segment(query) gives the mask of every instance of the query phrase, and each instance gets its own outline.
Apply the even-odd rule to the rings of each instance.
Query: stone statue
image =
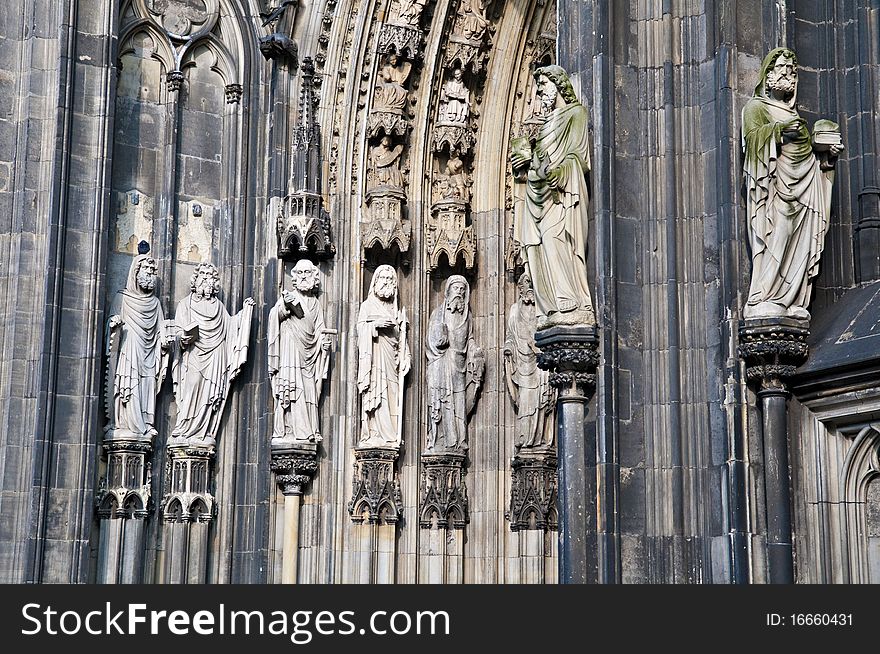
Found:
[[[220,421],[230,385],[247,359],[254,300],[246,297],[242,311],[231,317],[217,295],[220,289],[218,269],[208,262],[197,265],[190,281],[191,293],[177,304],[174,320],[178,333],[177,339],[178,352],[172,367],[172,374],[177,405],[177,421],[168,444],[181,444],[215,445]]]
[[[402,114],[406,106],[408,93],[405,87],[405,83],[411,71],[412,64],[405,61],[401,63],[397,54],[391,53],[387,58],[385,63],[378,72],[378,81],[375,92],[372,110]]]
[[[378,144],[370,149],[370,161],[372,165],[372,175],[376,186],[386,186],[398,188],[404,188],[404,178],[399,166],[399,161],[404,148],[403,143],[392,148],[392,138],[385,134]]]
[[[402,23],[414,27],[419,27],[420,18],[427,0],[398,0],[398,16]]]
[[[745,188],[747,196],[747,214],[753,266],[749,295],[744,311],[744,318],[765,318],[785,316],[805,320],[811,318],[807,308],[810,300],[811,280],[817,273],[829,221],[832,187],[837,157],[843,149],[837,124],[825,120],[816,121],[812,135],[795,108],[797,92],[797,60],[793,51],[778,47],[770,52],[763,62],[754,95],[745,105],[742,118]]]
[[[398,308],[398,296],[397,273],[391,265],[380,265],[373,274],[367,299],[361,305],[357,322],[358,366],[357,384],[361,399],[361,427],[358,448],[399,448],[402,441],[402,427],[401,423],[404,379],[411,367],[411,356],[407,341],[407,322],[405,311]]]
[[[106,342],[108,364],[105,402],[108,420],[105,432],[105,439],[134,439],[151,441],[156,434],[155,421],[156,398],[167,371],[170,344],[164,325],[164,316],[159,300],[154,294],[157,267],[154,259],[147,254],[149,248],[143,240],[139,246],[139,253],[131,264],[125,289],[116,293],[111,307]]]
[[[470,110],[470,93],[463,81],[463,70],[458,67],[453,70],[453,78],[446,81],[441,91],[439,123],[450,125],[466,125]]]
[[[488,27],[489,23],[485,15],[485,11],[488,4],[488,0],[462,0],[459,9],[459,17],[458,28],[462,36],[471,41],[481,41]]]
[[[272,442],[313,443],[321,442],[318,408],[323,382],[328,375],[331,340],[325,325],[323,310],[316,296],[319,285],[319,270],[310,260],[302,259],[295,264],[292,271],[293,290],[284,292],[269,313],[268,338],[268,367],[275,404]]]
[[[517,450],[541,447],[551,448],[554,442],[554,412],[557,392],[549,385],[549,372],[537,368],[537,350],[534,337],[537,321],[534,292],[528,273],[524,273],[518,281],[519,299],[509,310],[508,326],[504,349],[505,374],[508,390],[517,408],[517,420],[515,444]]]
[[[470,288],[465,278],[459,275],[453,275],[446,281],[444,302],[430,316],[427,339],[429,416],[426,454],[464,453],[467,449],[467,418],[475,406],[477,392],[482,382],[485,363],[484,351],[475,343],[469,309]]]
[[[458,155],[452,155],[447,162],[445,172],[437,175],[437,186],[438,200],[456,200],[464,202],[470,202],[470,182],[468,173],[464,169],[464,162]]]
[[[515,240],[523,247],[525,261],[534,286],[539,330],[556,324],[579,325],[593,325],[595,320],[588,283],[586,262],[589,195],[587,176],[589,169],[589,139],[587,110],[577,99],[567,74],[562,68],[553,65],[537,69],[534,74],[542,104],[550,110],[540,127],[533,149],[526,138],[513,139],[511,157],[514,174],[518,176],[524,172],[526,176],[526,197],[518,206],[515,224]]]

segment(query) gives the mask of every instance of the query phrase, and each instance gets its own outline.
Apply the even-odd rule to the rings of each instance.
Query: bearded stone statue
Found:
[[[252,298],[245,298],[243,310],[232,317],[217,296],[220,290],[219,273],[216,267],[208,262],[196,266],[190,282],[191,293],[177,304],[174,320],[178,330],[178,351],[172,369],[177,408],[177,420],[168,445],[215,445],[220,421],[231,384],[247,360],[252,314],[255,303]]]
[[[466,278],[454,274],[446,281],[444,302],[431,314],[428,327],[427,350],[428,365],[427,376],[429,395],[429,415],[426,454],[463,454],[468,449],[467,432],[467,418],[475,406],[477,393],[482,383],[485,364],[485,355],[474,339],[472,322],[469,309],[470,288]]]
[[[745,319],[785,317],[808,320],[812,278],[817,274],[829,222],[832,187],[836,160],[843,147],[837,125],[827,120],[816,121],[812,134],[795,107],[798,85],[796,56],[790,49],[778,48],[769,53],[763,62],[754,95],[743,108],[742,129],[744,153],[744,171],[748,224],[753,266],[749,295],[744,311]]]
[[[518,281],[519,299],[509,310],[507,333],[504,348],[505,375],[508,390],[517,408],[517,419],[515,443],[517,450],[545,447],[550,448],[554,443],[554,411],[556,400],[556,393],[549,383],[549,372],[539,369],[537,365],[537,349],[535,343],[536,321],[535,296],[528,273],[524,273]]]
[[[167,371],[170,343],[164,327],[164,315],[159,301],[154,292],[157,278],[155,260],[147,254],[149,248],[143,241],[139,248],[140,254],[132,261],[125,289],[117,293],[112,304],[107,329],[107,347],[108,365],[105,403],[108,420],[104,435],[107,440],[134,440],[151,441],[157,434],[155,426],[155,409],[157,396]]]
[[[273,436],[273,445],[303,443],[321,442],[318,408],[323,382],[328,376],[331,340],[325,325],[323,309],[316,296],[319,285],[319,270],[311,261],[304,259],[297,262],[291,273],[293,289],[282,293],[269,315],[268,336],[268,367],[275,402]]]
[[[595,318],[588,282],[586,261],[589,206],[590,195],[586,177],[590,169],[588,117],[586,108],[578,101],[566,72],[558,66],[545,66],[534,71],[540,100],[546,111],[533,148],[526,138],[513,139],[511,146],[511,162],[515,176],[526,180],[526,198],[517,204],[514,239],[522,246],[526,263],[535,291],[538,330],[555,325],[594,325]]]
[[[411,354],[406,342],[407,322],[405,312],[398,307],[398,293],[397,272],[389,265],[380,265],[373,274],[367,299],[361,305],[357,322],[358,368],[357,384],[361,399],[361,429],[358,447],[369,448],[399,448],[402,441],[402,429],[401,425],[404,379],[411,367]]]

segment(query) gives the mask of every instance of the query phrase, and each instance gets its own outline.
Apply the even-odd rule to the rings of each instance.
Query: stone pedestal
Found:
[[[755,387],[762,417],[762,430],[767,531],[766,538],[767,579],[769,583],[784,584],[794,583],[790,481],[787,424],[787,401],[790,394],[787,385],[787,380],[806,359],[808,354],[807,338],[809,334],[809,322],[788,318],[743,320],[739,330],[739,355],[745,361],[747,379]]]
[[[151,467],[148,459],[152,450],[151,442],[142,441],[104,441],[103,448],[107,463],[106,477],[102,477],[96,499],[96,506],[99,524],[98,568],[97,583],[143,583],[145,521],[149,514],[151,499]]]
[[[561,325],[538,331],[535,337],[536,345],[541,351],[538,357],[538,366],[551,372],[550,383],[558,389],[557,410],[557,436],[559,479],[558,491],[559,523],[559,583],[596,583],[598,578],[596,495],[595,443],[587,444],[585,434],[585,422],[588,403],[595,391],[598,356],[598,336],[596,326],[576,326]]]
[[[389,251],[395,244],[401,253],[406,253],[409,249],[412,230],[411,220],[404,218],[404,205],[406,201],[406,193],[402,188],[387,186],[381,186],[370,190],[366,194],[367,209],[361,222],[362,245],[364,252],[374,247]]]
[[[271,467],[276,476],[276,481],[284,496],[283,538],[282,553],[282,568],[281,583],[297,583],[297,574],[299,531],[299,520],[302,494],[317,470],[317,444],[309,443],[290,445],[272,442]]]
[[[397,524],[402,513],[402,498],[395,466],[399,453],[396,449],[378,448],[356,448],[353,483],[353,494],[348,506],[352,521],[357,524],[367,523],[372,524]]]
[[[168,463],[166,473],[167,492],[163,498],[161,511],[162,519],[164,560],[161,573],[163,582],[175,584],[202,584],[206,583],[209,527],[215,513],[215,500],[211,490],[212,467],[215,453],[214,446],[190,445],[168,446]]]
[[[420,528],[429,529],[433,527],[462,529],[469,522],[467,489],[464,482],[465,454],[422,455],[421,494],[421,502],[419,514]]]
[[[441,255],[445,254],[450,267],[455,266],[460,256],[468,270],[473,269],[476,256],[476,234],[472,225],[467,225],[468,207],[466,202],[454,199],[440,200],[433,205],[425,229],[425,253],[426,267],[430,272],[440,267]]]
[[[392,23],[386,23],[381,26],[377,51],[382,54],[395,53],[406,59],[415,60],[421,57],[421,46],[424,35],[420,29],[412,26]]]
[[[511,499],[508,517],[512,531],[531,530],[545,531],[558,529],[558,487],[557,452],[551,448],[536,448],[521,451],[514,456],[511,463],[512,469]]]

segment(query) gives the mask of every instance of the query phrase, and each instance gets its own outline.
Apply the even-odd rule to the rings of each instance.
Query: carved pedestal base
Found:
[[[512,476],[510,509],[507,515],[512,531],[529,530],[556,530],[558,526],[557,493],[557,453],[550,448],[546,450],[527,450],[519,452],[512,460]]]
[[[211,482],[214,453],[214,446],[179,445],[168,447],[168,463],[166,471],[167,491],[162,500],[163,539],[165,558],[162,574],[165,583],[202,584],[206,581],[209,525],[215,514],[215,499],[211,492]]]
[[[96,499],[97,514],[100,522],[100,536],[98,552],[98,583],[141,583],[143,566],[145,521],[149,513],[151,500],[151,466],[148,459],[153,448],[149,442],[112,440],[102,443],[107,462],[107,474],[101,480]]]
[[[392,246],[396,245],[401,253],[409,251],[412,229],[411,222],[403,217],[403,205],[406,200],[405,190],[396,187],[382,186],[368,191],[366,195],[367,210],[365,214],[365,218],[361,223],[362,244],[365,251],[373,247],[378,247],[386,251],[390,250]]]
[[[301,496],[317,470],[317,444],[308,443],[292,446],[277,446],[273,442],[270,467],[276,476],[276,481],[284,496],[284,509],[281,583],[296,583],[298,559],[298,533],[301,502]]]
[[[598,579],[596,456],[595,443],[586,443],[585,422],[588,402],[595,390],[598,359],[598,337],[596,326],[558,326],[537,332],[535,336],[536,346],[541,350],[538,356],[538,366],[550,372],[550,383],[559,390],[557,405],[557,434],[559,473],[559,583],[596,583]]]
[[[288,195],[282,199],[276,197],[270,200],[269,211],[275,223],[278,237],[278,253],[281,258],[297,257],[310,254],[320,258],[333,256],[336,251],[331,239],[329,214],[323,209],[323,201],[320,194],[302,191]]]
[[[429,529],[435,527],[461,529],[469,522],[467,489],[464,480],[465,454],[445,454],[443,455],[424,455],[420,458],[422,462],[421,485],[421,503],[419,513],[420,528]]]
[[[415,60],[421,56],[422,30],[411,26],[395,24],[383,24],[380,30],[378,48],[378,52],[382,54],[396,53],[400,56],[410,60]]]
[[[357,524],[367,522],[371,524],[397,524],[402,513],[402,498],[395,463],[399,455],[397,449],[367,448],[357,448],[355,452],[353,494],[348,506],[352,521]]]
[[[452,35],[449,39],[444,59],[444,63],[445,67],[450,69],[459,68],[463,70],[470,67],[473,74],[478,74],[483,70],[486,60],[488,59],[487,55],[479,53],[482,47],[482,40],[477,41],[469,40],[459,35]]]
[[[766,513],[767,519],[767,571],[769,583],[789,584],[794,582],[790,485],[787,422],[787,400],[790,394],[785,382],[807,358],[809,327],[808,322],[787,318],[748,319],[740,324],[739,337],[739,355],[745,361],[747,378],[756,388],[762,416]]]
[[[462,124],[458,124],[438,123],[434,128],[432,136],[432,150],[437,153],[447,150],[452,155],[456,154],[460,156],[469,154],[472,150],[476,141],[473,131],[468,125]]]
[[[476,253],[476,235],[471,225],[467,225],[467,203],[457,200],[443,200],[433,205],[426,227],[426,265],[429,271],[435,270],[440,264],[440,255],[445,253],[450,266],[455,266],[457,260],[460,255],[467,269],[473,269]]]
[[[411,126],[405,117],[400,112],[380,111],[373,110],[368,116],[367,133],[367,137],[371,139],[382,135],[406,137]]]

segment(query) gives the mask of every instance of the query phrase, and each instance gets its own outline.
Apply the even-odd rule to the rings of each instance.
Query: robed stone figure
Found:
[[[177,331],[178,350],[172,369],[177,408],[177,420],[168,444],[215,445],[220,421],[231,384],[247,359],[254,300],[250,298],[245,299],[243,309],[232,317],[217,296],[220,290],[219,273],[214,264],[202,263],[196,267],[190,282],[191,293],[177,304],[174,320]]]
[[[380,265],[373,274],[367,299],[361,305],[356,326],[357,334],[358,358],[357,387],[361,397],[361,427],[358,448],[399,448],[402,441],[401,417],[402,413],[404,379],[411,366],[411,356],[407,341],[407,319],[404,311],[398,307],[398,295],[397,272],[389,265]]]
[[[798,83],[796,54],[787,48],[776,48],[764,60],[754,95],[743,108],[742,127],[744,155],[744,175],[749,233],[753,264],[749,296],[743,313],[746,319],[786,316],[804,320],[810,317],[807,307],[810,299],[811,280],[817,273],[829,221],[832,186],[836,159],[843,148],[837,124],[827,120],[816,121],[812,134],[795,107]]]
[[[556,391],[549,383],[549,373],[538,368],[535,336],[537,320],[534,293],[528,273],[524,273],[518,283],[519,299],[509,310],[504,350],[505,374],[508,390],[517,408],[515,443],[517,451],[535,448],[552,448],[554,441],[554,411],[556,400]]]
[[[527,267],[534,285],[539,330],[556,324],[579,325],[596,324],[588,282],[586,261],[589,201],[587,177],[590,168],[588,121],[587,110],[577,99],[570,81],[564,70],[556,65],[538,68],[534,74],[538,87],[538,97],[547,111],[546,117],[541,125],[533,147],[525,137],[512,140],[511,161],[516,176],[526,178],[525,199],[518,203],[515,224],[515,239],[522,246]]]
[[[475,343],[469,307],[470,289],[465,277],[453,275],[446,282],[443,302],[430,316],[427,341],[427,372],[429,415],[426,454],[465,453],[468,447],[467,434],[467,418],[475,406],[477,393],[482,382],[485,364],[485,352]]]
[[[331,340],[325,325],[323,309],[316,296],[320,282],[320,271],[311,261],[303,259],[297,262],[291,272],[293,290],[283,292],[269,314],[268,335],[268,368],[274,400],[273,445],[305,443],[316,443],[321,441],[318,406],[323,383],[328,375]]]
[[[105,402],[108,420],[104,435],[107,440],[132,440],[151,441],[156,434],[155,419],[156,398],[167,371],[170,344],[165,329],[163,312],[159,300],[154,293],[157,277],[155,260],[147,254],[149,248],[143,241],[139,247],[140,254],[134,259],[130,267],[125,289],[116,293],[111,308],[106,337],[108,364]]]

